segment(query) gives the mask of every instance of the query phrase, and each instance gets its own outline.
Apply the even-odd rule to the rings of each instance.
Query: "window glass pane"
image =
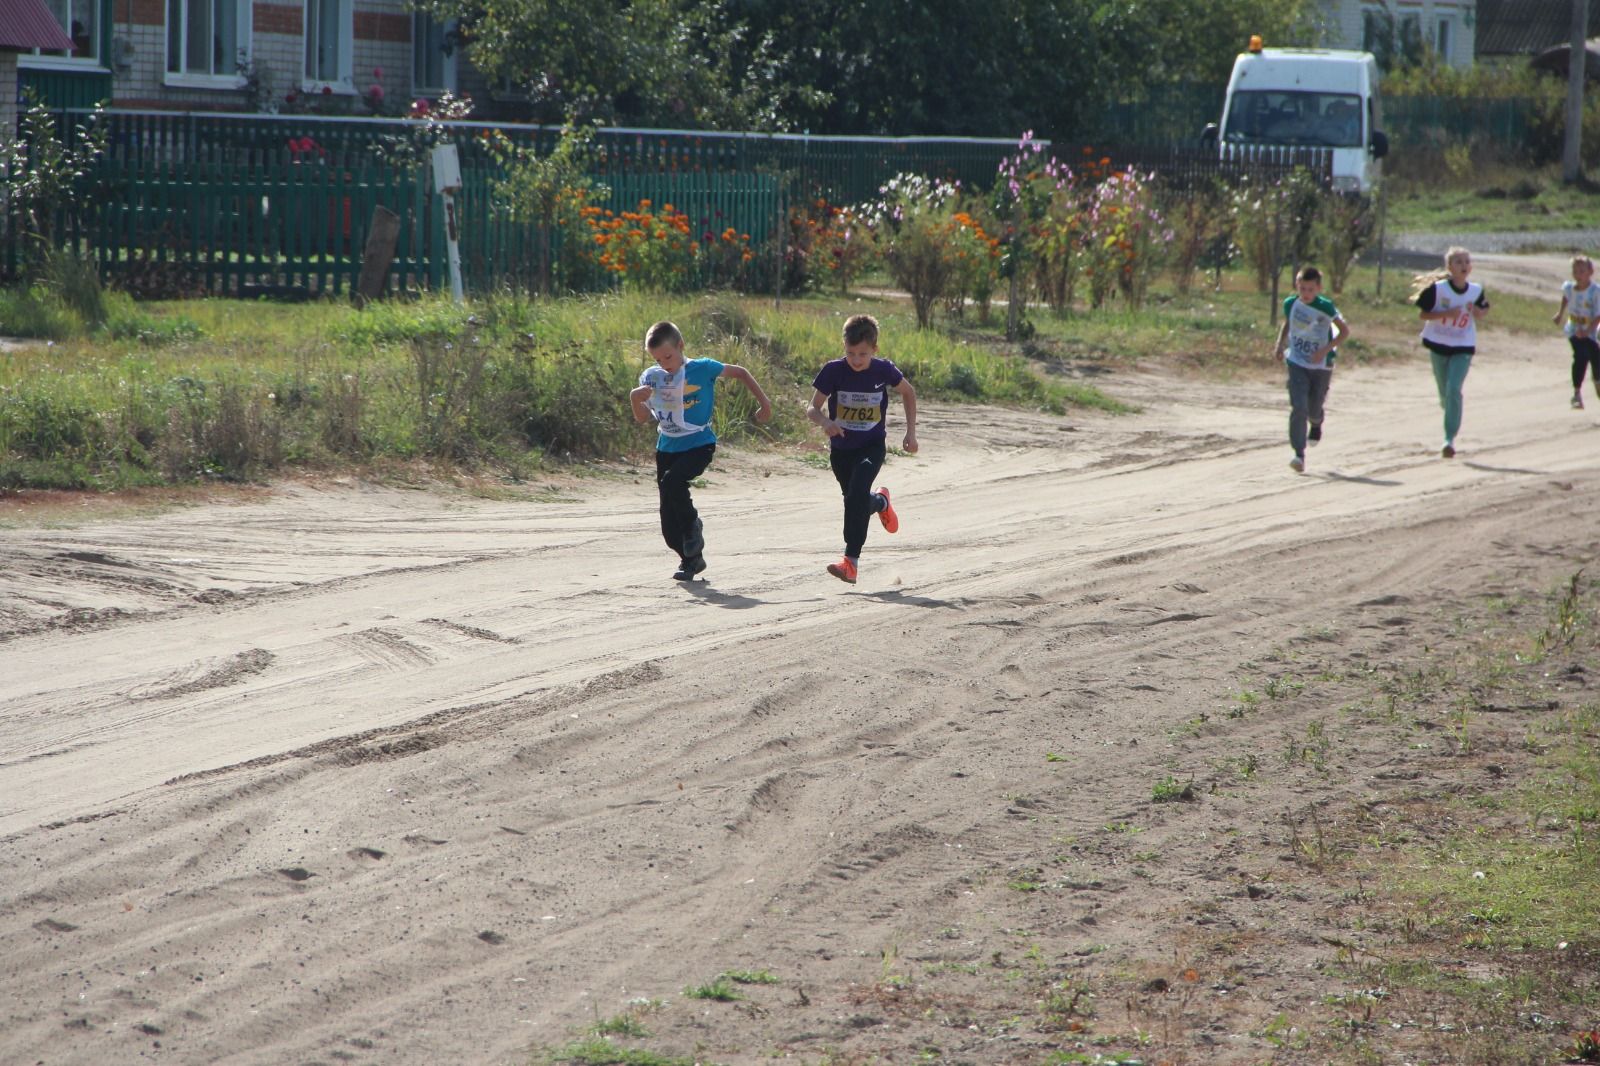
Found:
[[[219,74],[233,74],[237,72],[239,43],[238,26],[238,5],[235,0],[213,0],[214,46],[213,51],[212,72]]]
[[[72,6],[72,20],[70,32],[75,44],[74,55],[83,58],[93,58],[97,55],[96,4],[91,0],[78,0]]]
[[[166,20],[167,42],[167,72],[178,73],[182,70],[183,12],[183,0],[168,0]]]
[[[316,78],[316,40],[317,14],[320,8],[319,0],[306,0],[304,19],[305,74],[307,78]]]
[[[1224,140],[1230,143],[1346,147],[1361,145],[1361,102],[1357,95],[1293,91],[1246,91],[1235,93],[1230,103]]]
[[[413,28],[413,86],[419,88],[438,89],[447,88],[446,63],[446,26],[425,13],[415,13]]]
[[[184,61],[185,73],[202,74],[209,72],[208,52],[211,41],[210,8],[207,0],[187,0],[188,21]]]

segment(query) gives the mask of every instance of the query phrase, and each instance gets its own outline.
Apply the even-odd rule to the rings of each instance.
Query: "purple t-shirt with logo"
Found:
[[[865,371],[853,371],[844,358],[833,360],[824,365],[813,381],[814,388],[828,397],[827,416],[846,430],[843,436],[829,438],[832,449],[853,449],[886,439],[885,419],[888,403],[888,392],[902,381],[904,376],[890,360],[874,357]]]

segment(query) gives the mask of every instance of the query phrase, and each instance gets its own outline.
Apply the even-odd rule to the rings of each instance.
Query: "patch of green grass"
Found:
[[[633,1038],[644,1038],[649,1036],[649,1032],[641,1022],[631,1014],[624,1014],[601,1020],[590,1027],[589,1033],[600,1036],[623,1036]]]
[[[740,984],[751,984],[772,985],[780,983],[780,979],[769,970],[737,970],[725,971],[719,976]]]
[[[1170,802],[1187,801],[1195,799],[1196,795],[1192,782],[1181,782],[1170,775],[1166,775],[1152,787],[1152,798],[1154,802],[1163,803]]]
[[[745,998],[727,977],[720,976],[714,980],[705,984],[687,987],[682,994],[688,998],[728,1002],[737,1001]]]
[[[537,1055],[535,1061],[547,1066],[710,1066],[705,1060],[689,1057],[668,1056],[644,1049],[621,1047],[602,1037],[593,1037],[554,1049],[548,1049]]]
[[[1386,223],[1392,232],[1462,233],[1509,231],[1534,233],[1556,229],[1600,228],[1600,202],[1591,191],[1561,183],[1558,168],[1531,169],[1506,165],[1479,166],[1457,179],[1441,181],[1438,173],[1430,174],[1426,181],[1391,181]]]
[[[726,443],[820,442],[802,414],[813,374],[842,350],[837,301],[791,300],[780,313],[760,299],[618,295],[539,301],[507,295],[459,306],[440,298],[372,304],[362,312],[331,301],[291,305],[229,300],[135,304],[116,292],[103,294],[104,328],[94,333],[62,299],[44,288],[0,291],[0,328],[56,339],[54,346],[29,346],[0,358],[0,486],[93,488],[220,478],[252,479],[291,467],[361,466],[426,460],[437,469],[533,469],[548,461],[618,457],[653,450],[652,430],[633,422],[626,398],[646,360],[641,337],[651,321],[669,316],[684,328],[690,354],[746,366],[774,402],[771,421],[757,425],[750,393],[733,382],[719,391],[714,427]],[[1044,373],[1005,343],[915,329],[904,307],[882,304],[883,353],[897,360],[925,398],[1018,405],[1060,411],[1077,402],[1116,407],[1096,389],[1080,393]]]

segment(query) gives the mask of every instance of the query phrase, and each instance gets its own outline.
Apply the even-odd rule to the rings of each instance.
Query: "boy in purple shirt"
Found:
[[[918,448],[915,428],[917,411],[915,389],[891,361],[877,357],[878,323],[871,315],[855,315],[845,322],[843,331],[844,357],[826,363],[813,380],[815,392],[806,416],[830,438],[830,464],[844,498],[844,556],[838,563],[828,564],[827,572],[848,583],[855,583],[870,516],[876,513],[887,533],[897,532],[899,525],[887,487],[874,491],[872,485],[885,459],[888,394],[891,389],[900,395],[905,411],[904,451],[914,454]]]

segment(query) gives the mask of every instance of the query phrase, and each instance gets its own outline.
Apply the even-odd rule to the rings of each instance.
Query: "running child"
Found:
[[[872,487],[886,457],[886,418],[890,389],[898,393],[905,409],[904,449],[909,453],[917,453],[915,389],[891,361],[877,357],[879,326],[875,318],[863,314],[850,317],[843,326],[844,356],[826,363],[813,380],[814,394],[806,416],[830,438],[830,464],[844,499],[844,554],[839,562],[827,565],[827,572],[851,585],[857,581],[860,556],[865,542],[870,516],[876,514],[886,532],[895,533],[900,526],[886,486],[874,491]]]
[[[1275,353],[1286,363],[1288,391],[1291,407],[1288,430],[1293,454],[1289,467],[1298,473],[1304,471],[1306,445],[1321,440],[1325,401],[1331,380],[1337,349],[1350,335],[1348,325],[1332,301],[1322,294],[1322,277],[1317,267],[1305,266],[1295,276],[1297,295],[1285,299],[1283,309],[1284,320],[1277,339]]]
[[[656,465],[662,535],[668,546],[681,558],[673,579],[687,582],[706,569],[702,524],[691,497],[690,484],[708,468],[716,450],[716,437],[711,426],[717,378],[724,376],[743,383],[759,403],[754,420],[765,423],[771,416],[770,402],[752,374],[745,368],[708,358],[685,358],[683,335],[673,323],[662,320],[648,329],[644,345],[655,363],[640,374],[639,385],[629,395],[635,421],[657,423]]]
[[[1454,442],[1462,421],[1464,403],[1462,391],[1475,351],[1478,321],[1489,311],[1489,305],[1482,286],[1467,279],[1472,269],[1471,253],[1463,247],[1451,247],[1445,254],[1446,270],[1416,276],[1411,296],[1418,308],[1424,325],[1421,334],[1422,343],[1429,351],[1443,414],[1444,438],[1440,456],[1449,459],[1456,455]]]
[[[1553,320],[1560,325],[1565,315],[1564,331],[1572,348],[1573,358],[1571,372],[1573,391],[1571,406],[1575,409],[1583,409],[1582,387],[1586,372],[1592,368],[1592,382],[1600,397],[1600,346],[1596,339],[1596,330],[1600,320],[1600,286],[1593,282],[1594,262],[1588,255],[1575,255],[1571,261],[1572,280],[1563,283],[1561,304]]]

